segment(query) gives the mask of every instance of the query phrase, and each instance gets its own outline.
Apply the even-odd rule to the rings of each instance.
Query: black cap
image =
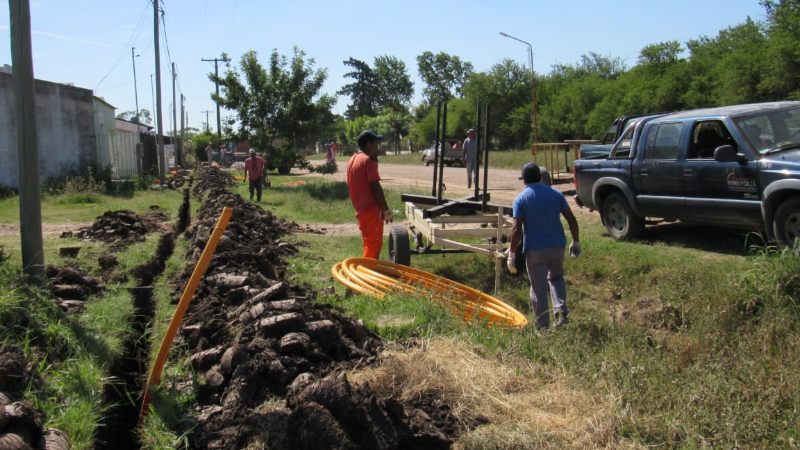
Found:
[[[526,183],[530,183],[537,182],[541,181],[541,172],[539,166],[535,163],[526,163],[522,168],[521,173],[520,180],[524,180]]]
[[[368,129],[359,134],[357,141],[359,148],[363,148],[367,142],[377,141],[381,141],[384,137],[382,135],[378,135],[372,131],[373,130]]]

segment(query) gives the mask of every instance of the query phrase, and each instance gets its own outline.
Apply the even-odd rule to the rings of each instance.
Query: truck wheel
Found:
[[[395,225],[391,227],[388,245],[388,254],[390,262],[408,266],[410,265],[410,243],[408,231],[405,226]]]
[[[430,165],[431,161],[429,160],[424,160],[424,164],[426,167]]]
[[[618,240],[630,240],[636,238],[640,233],[644,227],[644,220],[634,214],[623,194],[616,192],[608,196],[603,204],[603,212],[602,216],[603,222],[611,236]]]
[[[776,239],[780,246],[785,247],[792,248],[800,242],[800,197],[792,197],[782,202],[776,211],[773,223],[773,231]]]
[[[448,167],[452,167],[453,163],[452,161],[445,161],[445,165]]]

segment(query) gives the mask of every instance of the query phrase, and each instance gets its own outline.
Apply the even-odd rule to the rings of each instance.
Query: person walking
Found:
[[[205,150],[207,158],[208,164],[210,166],[212,162],[212,157],[214,149],[212,142],[209,142]]]
[[[262,196],[263,176],[266,170],[266,163],[264,159],[257,155],[255,149],[249,149],[249,157],[245,163],[245,167],[244,182],[247,182],[249,176],[250,180],[249,189],[250,199],[252,202],[254,195],[254,190],[257,194],[257,201],[261,203]]]
[[[466,168],[467,176],[467,183],[468,189],[471,188],[472,182],[475,178],[476,171],[481,161],[475,130],[473,129],[469,129],[467,139],[465,139],[462,145],[462,160]]]
[[[384,223],[393,222],[393,214],[386,201],[380,181],[377,161],[373,159],[378,148],[378,144],[384,136],[375,134],[372,130],[365,130],[359,135],[357,140],[359,151],[350,158],[347,164],[347,181],[350,199],[353,206],[364,245],[363,256],[367,258],[378,259],[382,247]]]
[[[550,320],[547,295],[548,285],[551,294],[555,319],[554,327],[568,323],[568,315],[566,282],[564,276],[564,259],[566,244],[566,238],[560,216],[565,218],[573,240],[568,250],[571,257],[576,258],[580,256],[582,249],[580,244],[578,223],[563,194],[559,191],[541,182],[541,170],[536,163],[527,163],[522,168],[520,180],[524,180],[525,188],[513,201],[513,225],[508,252],[507,265],[510,273],[516,273],[516,251],[524,236],[523,247],[530,284],[530,294],[531,308],[535,318],[536,330],[550,328]]]

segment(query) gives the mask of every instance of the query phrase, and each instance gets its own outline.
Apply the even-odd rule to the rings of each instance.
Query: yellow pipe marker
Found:
[[[186,287],[185,288],[160,347],[155,363],[152,368],[144,392],[142,404],[140,411],[139,422],[141,423],[147,415],[151,399],[150,387],[158,384],[161,380],[162,371],[176,334],[198,285],[205,272],[218,243],[227,226],[233,211],[232,207],[224,207],[217,224],[213,231]]]

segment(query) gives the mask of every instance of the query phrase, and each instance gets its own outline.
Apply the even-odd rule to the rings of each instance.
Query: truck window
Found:
[[[654,125],[649,128],[646,140],[644,158],[647,160],[676,160],[678,155],[679,145],[679,139],[683,124],[681,123],[664,123]]]
[[[711,120],[707,121],[701,121],[696,123],[692,132],[690,147],[687,152],[687,159],[713,159],[715,149],[720,146],[725,145],[732,145],[736,146],[727,128],[723,122],[716,120]]]
[[[632,121],[626,128],[624,132],[620,137],[611,152],[611,157],[629,157],[631,152],[631,144],[634,132],[638,121]]]

